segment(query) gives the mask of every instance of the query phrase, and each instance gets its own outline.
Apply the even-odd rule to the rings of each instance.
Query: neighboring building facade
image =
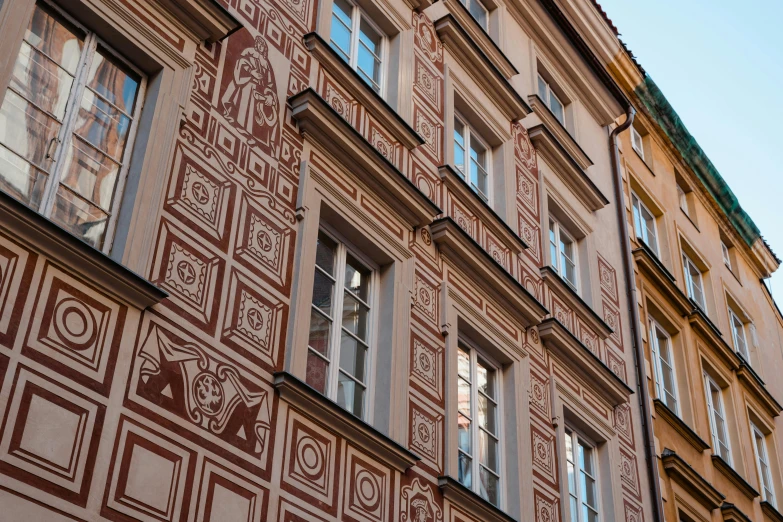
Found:
[[[627,218],[633,247],[642,337],[645,345],[649,392],[654,401],[654,427],[666,521],[781,521],[783,426],[779,399],[783,397],[783,383],[779,378],[783,369],[783,318],[764,282],[781,264],[760,235],[758,230],[650,78],[626,50],[619,54],[611,69],[638,111],[631,129],[621,134],[621,150]]]

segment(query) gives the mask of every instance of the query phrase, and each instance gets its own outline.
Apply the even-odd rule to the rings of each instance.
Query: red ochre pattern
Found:
[[[535,152],[523,126],[513,124],[519,236],[531,247],[519,257],[511,254],[441,182],[436,168],[444,162],[444,49],[429,18],[413,12],[414,54],[412,125],[425,142],[411,152],[399,143],[310,56],[301,37],[315,28],[316,0],[229,0],[227,7],[245,27],[224,41],[198,48],[191,99],[179,130],[147,277],[171,295],[159,305],[141,312],[8,236],[0,236],[0,382],[3,391],[0,451],[1,494],[25,499],[62,518],[81,520],[99,514],[107,520],[210,521],[370,521],[435,522],[472,519],[444,501],[436,482],[444,463],[445,405],[444,338],[439,328],[443,277],[489,320],[530,353],[529,396],[533,505],[525,507],[540,522],[560,521],[561,506],[557,448],[551,410],[550,379],[556,375],[620,433],[620,471],[626,522],[642,522],[641,491],[631,410],[627,403],[610,412],[564,368],[551,361],[534,328],[522,331],[453,271],[446,275],[426,227],[409,236],[400,228],[391,232],[407,242],[416,259],[410,323],[408,446],[422,460],[405,474],[390,469],[332,431],[280,402],[271,385],[273,372],[283,368],[297,226],[295,211],[300,161],[320,159],[303,157],[303,141],[286,107],[284,99],[305,89],[314,77],[316,92],[532,293],[621,378],[627,379],[616,271],[600,254],[601,316],[616,332],[604,343],[545,287],[537,273],[543,261],[539,200],[540,182]],[[277,112],[265,112],[262,122],[241,112],[232,78],[235,63],[259,36],[273,59],[260,76]],[[25,429],[28,424],[57,439],[55,444]],[[376,213],[383,207],[367,200]]]

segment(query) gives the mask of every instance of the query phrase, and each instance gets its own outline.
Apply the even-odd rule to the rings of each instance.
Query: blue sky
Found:
[[[661,89],[693,135],[710,158],[779,257],[783,258],[783,112],[783,26],[783,0],[654,0],[598,0],[641,64]],[[771,286],[778,305],[783,309],[783,267],[772,277]]]

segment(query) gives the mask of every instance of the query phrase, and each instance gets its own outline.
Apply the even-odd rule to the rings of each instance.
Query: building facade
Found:
[[[780,266],[778,260],[715,168],[684,127],[667,100],[626,49],[620,53],[610,69],[638,110],[632,127],[620,136],[626,215],[632,243],[641,335],[645,350],[649,394],[654,403],[655,444],[667,521],[780,521],[782,433],[780,399],[783,395],[780,379],[783,318],[764,282]]]

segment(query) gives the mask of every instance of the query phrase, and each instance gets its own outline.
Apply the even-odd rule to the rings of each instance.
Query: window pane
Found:
[[[487,11],[481,3],[477,0],[470,0],[469,9],[470,12],[482,28],[487,29]]]
[[[567,468],[568,482],[569,492],[575,495],[577,493],[576,486],[575,468],[573,463],[569,461],[567,464]]]
[[[579,465],[581,469],[590,474],[593,475],[592,450],[586,446],[580,441],[578,444],[578,449]]]
[[[468,416],[472,416],[470,404],[471,400],[470,395],[470,384],[461,377],[458,377],[458,410],[462,413]]]
[[[91,63],[87,79],[87,87],[99,95],[114,106],[132,117],[139,87],[139,81],[137,77],[119,63],[103,49],[98,48]]]
[[[458,478],[459,482],[468,488],[472,488],[472,459],[463,453],[459,453],[458,474]]]
[[[324,356],[328,356],[330,336],[331,322],[326,319],[323,315],[311,309],[310,331],[308,344],[311,348]]]
[[[578,501],[575,497],[570,497],[570,510],[571,522],[579,522],[579,510]]]
[[[108,215],[96,206],[89,203],[61,185],[57,192],[51,216],[51,220],[92,246],[99,249],[102,245],[108,219]]]
[[[457,169],[464,174],[465,170],[465,140],[464,131],[465,133],[464,125],[459,120],[455,119],[454,128],[454,164]]]
[[[574,263],[564,256],[563,261],[564,277],[569,284],[574,287],[576,286],[576,271]]]
[[[463,415],[458,413],[458,448],[463,451],[469,454],[471,453],[471,433],[470,435],[471,421]]]
[[[316,255],[316,265],[323,269],[327,273],[334,276],[334,260],[336,244],[333,240],[321,232],[318,236]]]
[[[335,0],[333,3],[330,37],[332,47],[348,62],[351,52],[351,30],[352,26],[351,15],[353,9],[351,5],[344,0]]]
[[[25,42],[23,42],[15,65],[10,85],[13,89],[35,105],[62,121],[73,82],[73,77],[55,63]]]
[[[353,380],[342,372],[339,372],[338,379],[338,384],[337,403],[349,412],[361,418],[363,417],[363,402],[365,391],[364,387],[358,384]]]
[[[352,256],[349,253],[346,260],[345,277],[345,288],[357,295],[363,301],[367,302],[369,298],[369,289],[370,275],[371,271],[366,268],[361,264]]]
[[[369,318],[369,309],[346,292],[343,299],[342,325],[346,330],[354,334],[365,342],[368,342]]]
[[[334,283],[326,276],[320,270],[316,269],[315,272],[313,288],[313,298],[312,303],[329,317],[332,317],[332,307],[333,289]]]
[[[65,166],[61,176],[61,182],[83,197],[96,204],[105,210],[110,210],[120,166],[119,164],[78,138],[74,137],[65,158]]]
[[[546,103],[548,103],[547,89],[547,85],[540,75],[539,75],[537,79],[538,81],[537,86],[538,84],[538,94],[541,99]]]
[[[0,189],[28,206],[35,209],[39,207],[46,181],[47,175],[4,147],[0,144]]]
[[[487,430],[495,436],[497,432],[496,406],[488,399],[479,393],[478,400],[478,416],[479,426]]]
[[[458,374],[468,380],[470,380],[470,357],[466,350],[465,351],[461,346],[458,350]]]
[[[52,165],[51,157],[47,158],[47,154],[53,154],[55,150],[55,142],[61,127],[59,122],[44,113],[15,93],[10,90],[6,92],[0,112],[0,142],[23,159],[48,172]]]
[[[479,430],[479,447],[480,463],[493,471],[498,472],[498,452],[497,441],[492,437],[482,430]]]
[[[480,472],[481,487],[480,488],[480,496],[492,504],[497,505],[499,501],[498,483],[498,479],[495,475],[481,467]]]
[[[88,89],[85,90],[78,110],[74,133],[106,153],[117,161],[121,161],[127,139],[129,134],[131,122],[130,118]]]
[[[553,114],[560,123],[564,126],[564,108],[560,101],[556,98],[553,93],[550,97],[550,108]]]
[[[365,364],[367,352],[367,347],[357,341],[349,335],[343,332],[342,334],[340,350],[340,369],[351,375],[359,381],[364,382],[365,378]]]
[[[597,507],[597,503],[595,481],[590,477],[582,473],[581,476],[581,485],[584,496],[584,503],[593,508]]]
[[[480,360],[477,366],[477,378],[478,390],[485,394],[489,397],[493,399],[495,398],[495,371],[488,369]]]
[[[314,354],[313,352],[308,350],[307,366],[306,371],[306,383],[322,394],[326,393],[326,388],[328,372],[328,363],[323,359]]]
[[[376,90],[379,90],[381,67],[381,35],[376,32],[367,22],[363,17],[360,26],[358,58],[358,67],[361,73]]]
[[[47,9],[40,4],[36,4],[30,23],[25,33],[24,39],[33,46],[47,55],[69,73],[74,76],[83,47],[83,39],[77,34],[75,30],[68,26]]]

